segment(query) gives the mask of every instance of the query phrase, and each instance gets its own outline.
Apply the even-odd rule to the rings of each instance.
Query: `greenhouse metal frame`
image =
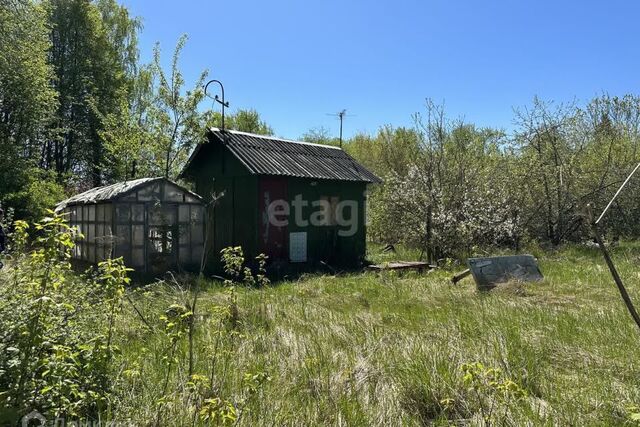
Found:
[[[157,273],[175,269],[194,270],[199,268],[204,247],[205,225],[205,210],[200,196],[165,178],[144,178],[96,188],[72,197],[57,205],[56,211],[67,216],[70,225],[77,228],[84,237],[77,240],[73,255],[74,259],[90,263],[97,263],[109,258],[123,257],[126,265],[140,272]]]

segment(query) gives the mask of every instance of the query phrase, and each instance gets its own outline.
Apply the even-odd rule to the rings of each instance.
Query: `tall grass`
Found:
[[[604,264],[595,250],[574,247],[547,254],[540,262],[546,281],[534,284],[512,284],[479,294],[470,278],[452,287],[449,270],[422,274],[365,273],[336,276],[311,275],[259,289],[236,288],[238,323],[232,328],[216,308],[229,305],[229,291],[216,282],[205,283],[196,315],[194,371],[211,383],[205,397],[219,397],[239,407],[237,425],[446,425],[450,424],[537,425],[631,425],[634,409],[640,402],[640,336],[618,296]],[[186,297],[170,286],[156,284],[132,296],[139,309],[158,327],[153,332],[142,326],[128,305],[118,317],[116,328],[124,358],[116,379],[115,418],[153,425],[161,406],[163,425],[187,426],[201,423],[195,413],[200,407],[187,371],[186,339],[179,342],[174,367],[167,378],[168,341],[159,319],[169,305]],[[640,302],[639,246],[626,244],[614,253],[633,297]],[[246,373],[263,373],[269,378],[252,391],[247,391]],[[466,378],[463,365],[479,361],[488,373]],[[499,369],[499,381],[486,380],[493,378],[491,369]],[[513,383],[513,393],[498,386]],[[164,380],[170,385],[163,391]]]

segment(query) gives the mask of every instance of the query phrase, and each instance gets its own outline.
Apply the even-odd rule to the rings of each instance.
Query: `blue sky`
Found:
[[[142,60],[149,60],[154,42],[160,42],[164,57],[168,62],[178,37],[185,32],[190,37],[180,61],[188,86],[192,85],[202,69],[209,68],[211,77],[223,81],[232,108],[255,108],[280,137],[297,138],[311,128],[323,126],[338,134],[338,121],[327,114],[346,109],[351,116],[345,120],[345,136],[361,131],[373,133],[383,124],[412,125],[411,114],[422,110],[426,96],[445,103],[448,114],[480,125],[512,129],[513,108],[528,105],[535,94],[546,100],[584,102],[604,92],[614,95],[637,93],[640,86],[640,1],[601,1],[497,0],[487,1],[404,0],[386,1],[245,1],[239,0],[211,1],[123,0],[132,12],[143,19],[144,28],[140,38]]]

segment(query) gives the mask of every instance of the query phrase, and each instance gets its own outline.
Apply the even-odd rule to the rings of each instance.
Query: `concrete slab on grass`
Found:
[[[543,280],[543,276],[538,266],[537,261],[532,255],[517,255],[515,256],[503,256],[489,257],[469,258],[467,262],[478,288],[481,289],[489,289],[495,287],[496,284],[515,280],[529,282]]]

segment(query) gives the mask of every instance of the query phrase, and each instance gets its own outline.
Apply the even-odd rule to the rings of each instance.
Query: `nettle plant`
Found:
[[[264,254],[260,254],[255,258],[258,268],[255,276],[251,269],[245,263],[245,259],[242,246],[224,248],[221,252],[225,272],[229,277],[224,283],[228,286],[232,286],[235,284],[242,284],[246,286],[257,287],[263,287],[269,285],[270,281],[266,275],[266,264],[268,257]]]
[[[49,210],[49,216],[31,226],[23,221],[16,221],[14,225],[12,263],[0,280],[0,392],[0,413],[8,420],[14,420],[34,409],[51,416],[80,417],[92,417],[105,412],[110,404],[111,382],[109,378],[114,354],[118,353],[117,347],[111,344],[111,332],[115,313],[120,304],[124,285],[129,281],[121,258],[100,264],[97,271],[81,277],[72,272],[70,260],[75,238],[81,237],[75,229],[69,227],[64,218]],[[110,308],[109,312],[94,307],[102,307],[105,302]]]

